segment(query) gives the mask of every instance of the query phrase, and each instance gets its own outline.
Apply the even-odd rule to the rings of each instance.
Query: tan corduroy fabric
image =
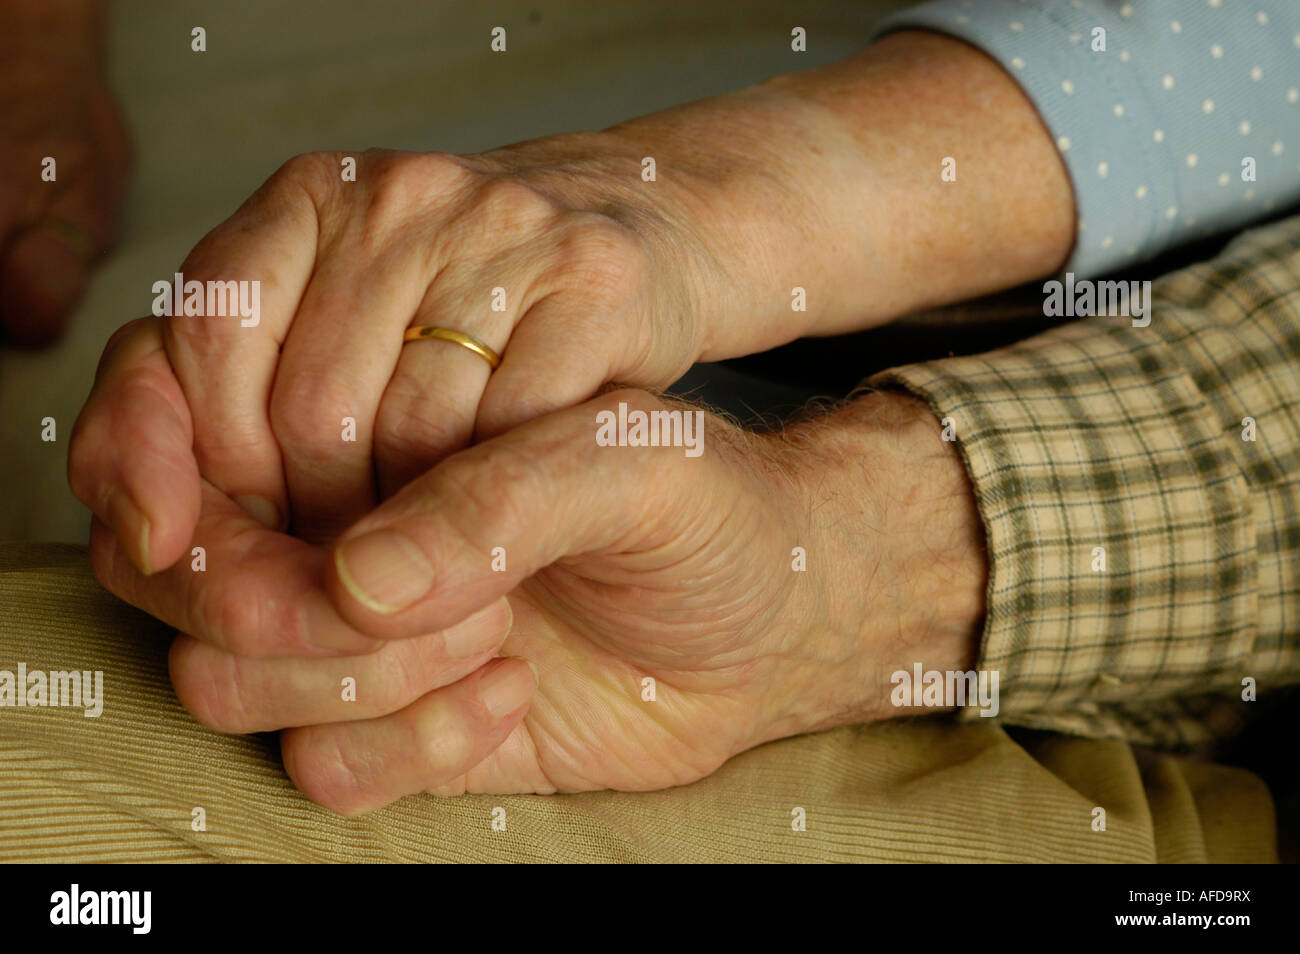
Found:
[[[440,799],[416,795],[364,818],[342,819],[308,802],[291,787],[280,766],[274,737],[225,737],[194,722],[172,695],[166,672],[167,628],[103,592],[88,569],[84,548],[53,544],[4,544],[0,546],[0,670],[101,670],[104,674],[103,713],[94,719],[73,708],[0,708],[0,860],[7,861],[1114,861],[1276,861],[1273,807],[1264,785],[1248,772],[1157,756],[1138,758],[1124,742],[1030,734],[1019,743],[996,725],[935,720],[844,729],[773,743],[743,754],[695,785],[662,792]],[[192,810],[206,812],[206,832],[192,831]],[[1106,831],[1092,830],[1095,807],[1106,809]],[[493,831],[492,812],[505,809],[506,831]],[[791,829],[796,807],[806,812],[806,831]]]

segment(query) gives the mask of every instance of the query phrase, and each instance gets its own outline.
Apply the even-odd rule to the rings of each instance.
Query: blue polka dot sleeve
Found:
[[[939,0],[897,13],[885,21],[877,35],[908,28],[945,32],[981,48],[1015,77],[1035,104],[1057,144],[1072,178],[1079,221],[1075,247],[1067,268],[1078,275],[1097,274],[1149,258],[1183,242],[1240,226],[1300,201],[1300,0],[1011,0]]]

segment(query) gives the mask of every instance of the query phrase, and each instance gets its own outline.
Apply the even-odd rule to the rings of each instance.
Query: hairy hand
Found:
[[[342,813],[367,811],[411,792],[532,792],[660,788],[702,778],[731,756],[768,739],[889,714],[887,674],[902,657],[962,663],[970,652],[983,588],[977,526],[959,462],[949,458],[944,468],[915,469],[921,425],[900,429],[880,415],[847,431],[823,420],[807,435],[757,436],[703,412],[703,454],[690,458],[683,447],[602,446],[596,439],[600,411],[694,413],[637,391],[621,390],[543,417],[451,456],[358,522],[327,550],[264,528],[213,488],[207,488],[194,542],[207,545],[205,573],[183,563],[149,578],[137,572],[103,523],[92,532],[92,564],[107,588],[185,631],[172,650],[172,675],[180,698],[199,719],[222,730],[245,732],[280,728],[288,773],[311,798]],[[355,679],[356,701],[345,701],[339,688],[346,677]],[[877,474],[848,465],[849,454],[873,461]],[[791,553],[803,547],[812,569],[800,573]],[[496,655],[524,657],[537,668],[540,685],[521,662]]]

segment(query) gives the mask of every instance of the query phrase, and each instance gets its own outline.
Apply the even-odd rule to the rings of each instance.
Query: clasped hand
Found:
[[[260,280],[262,313],[256,325],[209,317],[141,318],[111,338],[70,446],[70,485],[94,513],[90,559],[106,588],[179,629],[169,662],[178,697],[198,720],[228,733],[279,730],[286,771],[311,799],[345,814],[371,810],[409,793],[647,790],[694,781],[756,743],[882,713],[891,661],[865,634],[863,606],[872,605],[870,631],[968,635],[970,621],[957,613],[937,625],[929,535],[967,545],[979,532],[972,506],[960,504],[949,520],[917,495],[889,504],[927,453],[945,462],[924,472],[965,481],[925,408],[909,398],[877,396],[868,426],[847,420],[841,446],[817,448],[791,434],[757,436],[709,413],[702,457],[671,447],[605,446],[597,424],[621,405],[646,413],[672,409],[645,389],[594,393],[613,380],[660,388],[705,353],[710,316],[729,281],[702,268],[689,204],[665,189],[652,204],[580,157],[600,152],[562,137],[475,158],[366,153],[357,183],[339,179],[337,154],[294,159],[193,251],[180,270],[191,280]],[[419,324],[458,326],[503,354],[496,372],[471,351],[443,341],[401,342],[404,327]],[[871,459],[884,494],[866,494],[855,458]],[[794,548],[814,554],[820,573],[793,568]],[[873,530],[878,547],[845,532],[854,520]],[[506,311],[486,308],[492,288],[506,289]],[[341,418],[355,420],[357,441],[340,440]],[[203,570],[188,557],[203,546]]]

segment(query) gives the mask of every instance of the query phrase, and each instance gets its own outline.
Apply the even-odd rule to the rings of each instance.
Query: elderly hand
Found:
[[[120,331],[107,350],[98,383],[78,423],[70,456],[73,491],[121,536],[138,568],[168,567],[183,553],[199,516],[201,478],[264,522],[310,540],[327,540],[450,452],[546,411],[585,400],[610,379],[663,387],[681,375],[705,348],[702,296],[715,293],[704,275],[708,260],[671,200],[684,186],[641,182],[638,154],[596,134],[556,138],[477,157],[371,151],[356,157],[356,181],[342,179],[344,154],[313,154],[290,161],[232,217],[202,240],[180,268],[185,282],[259,281],[259,314],[140,319]],[[498,370],[470,349],[441,340],[402,342],[405,329],[424,324],[467,334],[502,355]]]
[[[354,525],[328,550],[264,528],[212,489],[194,541],[208,546],[205,573],[183,563],[147,578],[135,569],[107,527],[96,521],[91,554],[96,573],[112,591],[185,631],[172,648],[171,671],[179,697],[202,722],[230,732],[280,729],[287,772],[311,799],[345,814],[374,809],[410,792],[535,792],[659,788],[700,779],[733,755],[766,740],[890,714],[888,673],[920,659],[939,668],[969,669],[982,607],[984,572],[978,519],[961,464],[926,407],[907,397],[877,394],[787,435],[754,436],[702,411],[703,454],[692,458],[683,447],[602,446],[597,440],[601,412],[685,410],[638,391],[620,390],[545,416],[449,457]],[[356,701],[346,701],[339,687],[354,678]]]
[[[540,414],[585,400],[609,381],[659,389],[694,362],[752,353],[810,334],[834,334],[880,323],[909,310],[1016,284],[1059,265],[1073,237],[1072,196],[1053,143],[1018,87],[991,59],[958,41],[932,34],[899,33],[842,62],[637,119],[600,133],[565,134],[471,156],[380,152],[311,154],[290,161],[232,217],[205,238],[180,268],[186,282],[261,282],[257,320],[189,316],[143,320],[115,337],[74,437],[69,463],[73,492],[116,532],[139,569],[167,568],[185,552],[199,517],[202,479],[267,524],[326,541],[448,453]],[[412,325],[434,325],[471,335],[503,356],[498,370],[465,347],[439,340],[402,343]],[[1008,167],[1023,170],[1016,204],[989,187]],[[938,156],[965,156],[960,189],[939,180]]]
[[[25,344],[42,344],[57,336],[88,283],[90,267],[110,246],[131,163],[130,145],[120,112],[101,75],[102,11],[95,0],[50,4],[21,0],[0,0],[0,18],[5,24],[0,40],[0,167],[6,171],[0,182],[0,325],[5,339]]]

